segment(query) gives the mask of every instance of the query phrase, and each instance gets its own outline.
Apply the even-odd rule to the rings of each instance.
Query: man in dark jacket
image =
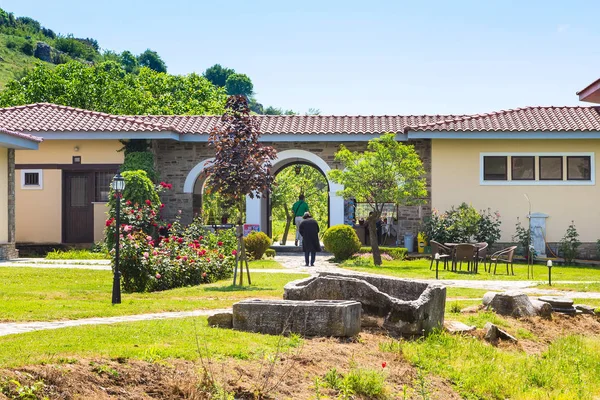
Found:
[[[298,229],[302,237],[302,245],[305,257],[305,265],[309,267],[309,254],[310,256],[310,266],[314,266],[317,251],[321,251],[318,233],[319,233],[319,227],[317,221],[313,219],[309,212],[305,212],[303,216],[303,221],[299,224]]]

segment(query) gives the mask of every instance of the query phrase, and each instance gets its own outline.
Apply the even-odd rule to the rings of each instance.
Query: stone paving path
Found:
[[[43,322],[0,323],[0,336],[23,333],[41,330],[46,330],[87,325],[113,324],[117,323],[167,319],[180,318],[203,316],[209,316],[218,313],[231,311],[230,307],[229,309],[200,310],[177,312],[170,312],[132,315],[100,318],[89,318],[74,320],[70,320]]]

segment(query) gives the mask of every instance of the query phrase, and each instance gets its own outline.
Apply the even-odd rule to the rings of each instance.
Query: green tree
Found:
[[[88,65],[73,61],[53,68],[49,68],[41,64],[29,71],[19,80],[10,81],[0,95],[0,106],[6,107],[41,102],[47,102],[114,114],[136,115],[147,114],[218,114],[223,112],[226,99],[225,91],[214,86],[206,79],[196,74],[177,76],[157,72],[145,67],[140,69],[139,74],[128,74],[119,63],[111,61],[104,62],[94,65]]]
[[[129,51],[123,51],[119,56],[119,61],[120,63],[127,72],[132,73],[138,71],[139,67],[139,63],[137,58]]]
[[[412,145],[403,145],[396,141],[393,132],[369,141],[367,150],[363,152],[353,152],[342,145],[335,156],[335,160],[342,164],[342,168],[330,171],[329,175],[332,181],[344,185],[344,189],[338,194],[346,198],[354,198],[358,201],[368,203],[372,210],[372,214],[367,218],[374,263],[381,266],[381,256],[377,239],[376,222],[380,217],[385,203],[393,203],[397,205],[410,205],[422,203],[427,195],[425,173],[421,160]]]
[[[247,75],[243,74],[233,73],[227,78],[225,87],[228,94],[231,95],[242,95],[248,98],[252,95],[253,91],[253,85],[251,79]]]
[[[139,65],[143,67],[147,67],[157,72],[167,72],[167,66],[158,54],[157,52],[150,49],[148,49],[142,53],[138,57],[138,61]]]
[[[207,68],[203,74],[203,76],[216,86],[221,87],[225,87],[227,79],[229,76],[235,73],[234,69],[223,67],[219,64],[216,64],[208,68]]]

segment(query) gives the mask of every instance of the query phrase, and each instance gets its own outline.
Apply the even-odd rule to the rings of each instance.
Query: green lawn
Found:
[[[567,291],[588,292],[600,292],[600,282],[596,282],[592,283],[562,283],[554,284],[551,286],[547,284],[541,285],[537,285],[536,288],[547,289],[551,289]]]
[[[435,263],[433,270],[429,270],[430,260],[421,259],[419,260],[404,260],[384,261],[383,265],[378,267],[372,266],[355,266],[353,260],[344,261],[342,267],[357,271],[387,275],[408,278],[431,279],[435,279]],[[463,263],[463,271],[452,272],[448,270],[443,270],[443,264],[440,262],[439,279],[489,280],[527,280],[527,264],[514,264],[515,275],[506,275],[506,267],[499,264],[497,274],[485,272],[481,263],[478,274],[473,274],[466,272],[466,263]],[[556,266],[552,268],[552,281],[600,281],[600,267],[582,266]],[[535,280],[543,281],[547,279],[547,267],[540,265],[534,265],[534,274]]]
[[[211,284],[181,288],[161,292],[147,293],[122,294],[122,304],[113,306],[111,302],[112,275],[110,271],[71,269],[24,268],[1,267],[0,274],[0,321],[37,321],[102,317],[147,313],[201,309],[213,309],[227,307],[242,299],[260,297],[282,298],[284,285],[288,282],[309,275],[292,274],[252,273],[252,286],[232,287],[230,279]],[[254,261],[249,267],[254,269]]]
[[[275,261],[271,259],[265,259],[267,260],[262,259],[264,260],[259,260],[251,262],[248,266],[252,269],[286,269],[282,265]]]
[[[86,326],[33,332],[0,337],[0,367],[13,367],[30,364],[72,362],[77,358],[134,358],[153,362],[168,358],[179,358],[193,360],[199,358],[197,339],[203,356],[208,352],[215,358],[226,356],[242,359],[252,358],[265,352],[269,352],[277,348],[278,336],[256,334],[208,327],[206,317],[147,321],[109,325]],[[299,340],[293,337],[285,339],[285,345],[293,344]]]

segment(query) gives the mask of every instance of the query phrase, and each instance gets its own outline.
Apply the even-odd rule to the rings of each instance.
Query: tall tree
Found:
[[[139,64],[138,60],[131,52],[126,50],[122,52],[119,56],[119,61],[121,65],[122,65],[126,72],[131,73],[136,72],[139,68]]]
[[[223,67],[219,64],[216,64],[206,69],[203,75],[206,78],[212,83],[217,86],[221,87],[225,87],[227,79],[230,75],[235,73],[234,69]]]
[[[259,144],[260,133],[257,120],[250,115],[247,98],[241,95],[229,97],[226,104],[226,109],[221,119],[221,123],[211,133],[209,137],[209,144],[215,148],[215,159],[207,168],[207,172],[210,176],[209,184],[213,190],[219,192],[229,204],[237,206],[238,210],[242,210],[245,203],[246,195],[252,198],[259,197],[270,190],[273,179],[270,173],[271,165],[276,156],[275,150],[271,147]],[[238,252],[236,258],[236,266],[234,272],[234,285],[239,263],[240,267],[240,285],[243,285],[243,266],[245,262],[249,283],[250,278],[243,237],[242,216],[241,212],[237,221]]]
[[[143,67],[147,67],[157,72],[167,72],[167,67],[165,63],[158,54],[157,52],[150,49],[148,49],[142,53],[138,57],[138,61],[139,65]]]
[[[340,149],[335,156],[335,160],[342,164],[342,168],[330,171],[329,175],[332,181],[344,185],[344,189],[340,193],[345,199],[354,198],[359,202],[368,203],[372,211],[371,215],[367,218],[374,263],[381,266],[381,257],[377,239],[376,222],[381,216],[385,203],[392,203],[396,205],[407,205],[420,204],[427,195],[425,173],[421,160],[412,145],[403,145],[396,141],[393,132],[369,141],[367,150],[363,152],[353,152],[342,145]]]
[[[215,87],[206,79],[196,74],[177,76],[156,72],[148,68],[141,68],[139,74],[128,74],[119,63],[109,61],[93,65],[88,65],[73,61],[53,68],[39,65],[25,74],[23,78],[9,82],[6,87],[0,94],[0,106],[13,106],[41,102],[47,102],[114,114],[138,115],[143,114],[222,114],[226,100],[225,89]]]
[[[243,74],[233,73],[227,78],[225,87],[229,95],[242,95],[248,98],[253,94],[253,85],[251,79],[247,75]]]

